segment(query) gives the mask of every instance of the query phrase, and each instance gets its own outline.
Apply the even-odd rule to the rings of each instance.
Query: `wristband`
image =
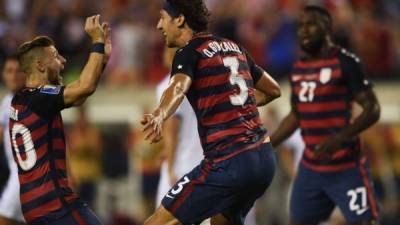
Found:
[[[91,52],[97,52],[95,53],[105,54],[105,49],[104,51],[105,45],[104,43],[96,42],[98,43],[93,43],[91,48]]]

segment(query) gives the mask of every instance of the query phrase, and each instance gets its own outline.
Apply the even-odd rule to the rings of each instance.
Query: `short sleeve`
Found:
[[[171,71],[171,76],[173,76],[178,73],[182,73],[192,78],[193,79],[198,62],[200,58],[200,56],[198,52],[197,52],[193,49],[189,47],[186,47],[182,48],[177,51],[173,60]]]
[[[256,64],[254,60],[249,53],[245,50],[243,50],[244,53],[246,57],[250,72],[252,77],[254,81],[254,84],[256,84],[262,76],[263,74],[263,69],[262,69],[257,65]]]
[[[366,78],[365,73],[360,62],[359,58],[358,58],[352,54],[348,53],[348,55],[344,55],[341,59],[342,71],[342,76],[353,97],[358,93],[366,90],[371,88],[373,86],[372,85],[368,79]]]
[[[54,85],[45,85],[34,92],[31,96],[29,107],[35,112],[43,116],[52,116],[58,113],[66,107],[64,103],[64,86]]]

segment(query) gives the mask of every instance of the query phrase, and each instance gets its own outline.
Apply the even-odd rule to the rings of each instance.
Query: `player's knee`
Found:
[[[173,217],[169,212],[162,207],[158,209],[157,209],[155,213],[148,218],[144,223],[144,225],[164,225],[162,224],[176,225],[180,224],[178,220]]]

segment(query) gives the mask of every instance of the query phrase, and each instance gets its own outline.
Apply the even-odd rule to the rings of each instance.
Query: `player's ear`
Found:
[[[46,69],[42,60],[38,59],[36,59],[34,65],[39,72],[43,73],[47,70]]]
[[[185,16],[183,14],[179,15],[179,16],[175,18],[177,23],[178,27],[180,27],[180,28],[184,26],[185,22]]]

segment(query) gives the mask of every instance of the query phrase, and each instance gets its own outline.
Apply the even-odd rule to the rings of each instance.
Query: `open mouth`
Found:
[[[310,38],[306,37],[305,37],[301,39],[301,43],[304,45],[308,45],[310,42]]]

